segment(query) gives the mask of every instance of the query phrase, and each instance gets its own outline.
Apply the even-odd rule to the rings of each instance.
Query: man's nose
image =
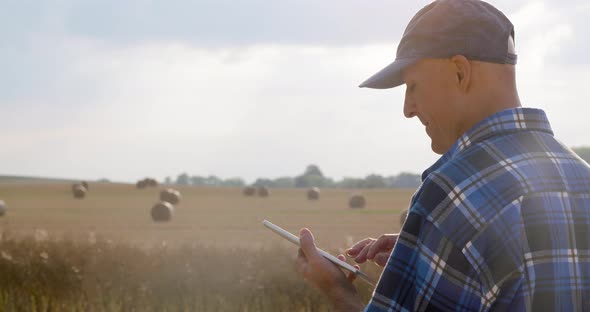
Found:
[[[415,106],[413,101],[406,96],[404,100],[404,104],[403,111],[406,118],[411,118],[416,116]]]

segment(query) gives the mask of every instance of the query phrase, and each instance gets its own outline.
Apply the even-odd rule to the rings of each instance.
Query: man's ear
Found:
[[[464,56],[460,55],[456,55],[451,58],[451,61],[453,65],[453,69],[456,75],[456,81],[457,85],[461,91],[466,92],[469,90],[471,79],[472,68],[471,64],[468,59]]]

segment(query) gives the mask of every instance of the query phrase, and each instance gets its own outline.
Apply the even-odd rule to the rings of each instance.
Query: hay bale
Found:
[[[253,196],[256,194],[256,188],[252,186],[248,186],[243,189],[243,195],[248,197]]]
[[[169,189],[165,189],[160,192],[160,200],[166,202],[171,203],[169,204],[175,205],[179,204],[180,201],[182,197],[179,191],[174,189],[168,188]]]
[[[146,178],[145,181],[147,187],[158,187],[158,183],[159,184],[157,180],[152,178]]]
[[[406,209],[401,212],[399,222],[400,222],[400,226],[403,226],[408,215],[408,209]]]
[[[141,180],[140,180],[136,183],[136,187],[139,189],[143,189],[146,188],[147,184],[145,179]]]
[[[315,187],[310,189],[307,191],[307,199],[310,200],[319,200],[320,196],[320,192],[319,188]]]
[[[2,200],[0,200],[0,217],[5,215],[6,213],[6,203]]]
[[[74,198],[79,199],[83,199],[86,195],[87,191],[85,187],[80,184],[74,184],[72,187],[72,191]]]
[[[160,201],[153,206],[151,210],[151,216],[153,221],[156,222],[166,222],[170,221],[174,212],[174,208],[172,204],[168,202],[162,201]]]
[[[349,207],[352,208],[364,208],[366,204],[366,200],[364,196],[361,194],[354,194],[350,197],[349,202]]]
[[[257,188],[257,193],[259,197],[268,197],[270,194],[270,192],[268,188],[263,186],[261,186]]]

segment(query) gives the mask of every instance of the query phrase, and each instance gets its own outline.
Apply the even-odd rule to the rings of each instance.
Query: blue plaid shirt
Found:
[[[393,251],[366,311],[476,311],[499,310],[530,311],[571,311],[590,310],[590,166],[555,138],[543,111],[529,108],[515,108],[500,112],[479,123],[462,136],[449,151],[422,175],[422,184],[412,198],[410,211]]]

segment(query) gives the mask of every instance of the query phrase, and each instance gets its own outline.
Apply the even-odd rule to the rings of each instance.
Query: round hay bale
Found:
[[[76,184],[72,187],[72,191],[74,198],[79,199],[81,199],[85,197],[87,192],[86,188],[80,184]]]
[[[400,226],[403,226],[408,215],[408,209],[406,209],[401,212],[399,222],[400,222]]]
[[[349,202],[349,207],[352,208],[364,208],[366,204],[366,200],[364,196],[360,194],[354,194],[350,197]]]
[[[89,184],[85,181],[81,181],[80,183],[88,192],[89,190]]]
[[[252,186],[248,186],[243,189],[243,195],[246,196],[254,196],[256,193],[256,188]]]
[[[310,200],[319,200],[320,196],[320,192],[319,188],[315,187],[310,189],[307,191],[307,199]]]
[[[169,204],[175,205],[179,204],[180,201],[182,197],[179,191],[174,189],[168,188],[169,189],[165,189],[160,192],[160,200],[166,202],[171,203]]]
[[[157,187],[158,185],[158,181],[152,178],[147,178],[145,179],[146,183],[146,186],[149,187]]]
[[[0,200],[0,216],[4,216],[6,213],[6,203],[2,200]]]
[[[269,188],[265,187],[262,186],[257,188],[257,193],[259,197],[268,197],[270,194]]]
[[[144,179],[145,180],[140,180],[136,183],[136,187],[139,189],[143,189],[146,188],[147,184],[146,180]]]
[[[172,204],[164,201],[160,201],[153,206],[151,210],[151,216],[153,221],[156,222],[166,222],[170,221],[174,212],[174,208]]]
[[[74,192],[77,187],[82,186],[80,183],[73,183],[71,186],[71,191]]]

